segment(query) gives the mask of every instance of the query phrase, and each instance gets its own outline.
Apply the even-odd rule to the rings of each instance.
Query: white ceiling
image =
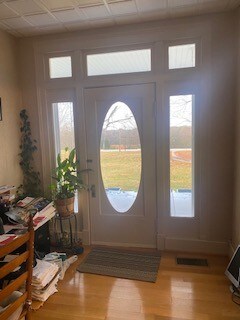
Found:
[[[109,26],[148,21],[152,20],[193,15],[197,15],[207,13],[227,11],[236,9],[240,4],[240,0],[4,0],[0,0],[0,28],[5,30],[18,37],[36,35],[49,33],[69,31],[86,29],[98,27]]]

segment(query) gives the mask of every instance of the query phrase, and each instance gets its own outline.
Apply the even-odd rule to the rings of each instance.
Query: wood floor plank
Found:
[[[66,273],[64,280],[60,281],[58,287],[59,292],[55,294],[46,302],[42,308],[32,314],[32,320],[61,320],[65,319],[80,320],[198,320],[240,320],[240,307],[234,304],[231,300],[231,295],[229,289],[229,283],[224,275],[224,271],[228,262],[226,257],[219,256],[197,255],[187,253],[163,253],[156,283],[149,283],[135,280],[121,279],[110,277],[91,274],[81,274],[75,270],[81,260],[85,257],[90,248],[86,248],[85,253],[79,257],[78,261],[72,265]],[[209,267],[183,266],[176,265],[176,256],[203,258],[207,258],[209,263]]]

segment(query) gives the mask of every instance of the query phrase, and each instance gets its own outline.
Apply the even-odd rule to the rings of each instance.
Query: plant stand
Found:
[[[74,213],[68,216],[61,216],[61,215],[57,213],[54,219],[54,233],[55,239],[59,239],[58,238],[57,226],[59,222],[60,230],[60,238],[58,241],[58,246],[65,248],[72,249],[74,245],[75,245],[79,244],[80,240],[78,237],[77,233],[78,229],[77,217],[78,213]],[[63,229],[63,221],[68,221],[69,232]],[[65,239],[69,241],[64,241],[64,235],[69,233],[70,239]],[[74,238],[73,235],[73,229],[72,222],[74,220],[75,227],[74,234]]]

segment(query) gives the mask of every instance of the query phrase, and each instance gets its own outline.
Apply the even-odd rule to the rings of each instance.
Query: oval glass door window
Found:
[[[136,199],[138,192],[141,179],[141,170],[142,164],[140,139],[136,121],[134,116],[129,107],[124,102],[116,102],[109,109],[104,120],[101,137],[100,146],[100,161],[103,184],[109,201],[115,210],[120,213],[125,213],[131,208]]]

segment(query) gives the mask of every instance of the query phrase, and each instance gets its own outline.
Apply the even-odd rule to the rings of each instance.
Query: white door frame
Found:
[[[87,145],[89,158],[94,159],[88,166],[95,171],[89,173],[89,181],[96,186],[96,199],[91,198],[89,193],[90,208],[91,233],[91,244],[149,247],[156,247],[156,233],[157,229],[156,216],[156,170],[155,161],[156,157],[155,130],[155,84],[144,84],[142,85],[108,87],[85,89],[86,127],[90,131],[86,131],[87,135]],[[120,100],[127,103],[132,110],[137,121],[142,145],[142,156],[144,163],[142,170],[142,177],[138,196],[130,211],[139,213],[135,215],[131,214],[106,214],[107,211],[114,211],[108,201],[102,183],[99,161],[98,142],[92,140],[93,136],[99,137],[98,118],[97,112],[101,106],[106,109],[104,115],[107,111],[106,104],[110,107],[115,102]],[[108,235],[103,231],[101,231],[101,223],[104,219],[103,228],[108,224],[113,226],[111,227]],[[107,96],[104,102],[102,96],[103,92]],[[137,236],[135,225],[140,233]],[[141,113],[137,114],[136,112],[140,107]],[[97,227],[99,231],[94,227],[98,219]],[[151,194],[147,191],[152,188]],[[114,229],[117,224],[120,227]],[[149,167],[146,162],[151,163]],[[122,241],[124,235],[126,240]],[[141,202],[145,201],[138,207]]]

